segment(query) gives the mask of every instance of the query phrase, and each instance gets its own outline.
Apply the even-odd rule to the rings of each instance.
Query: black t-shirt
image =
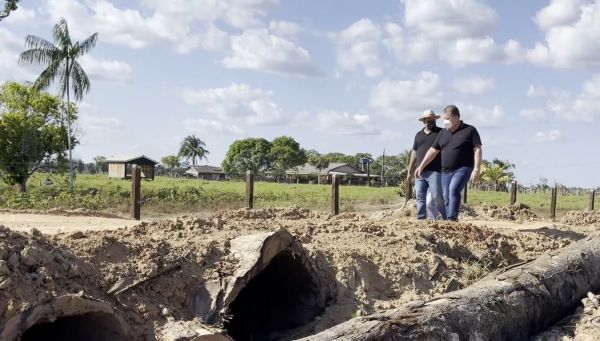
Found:
[[[425,156],[427,152],[432,146],[434,142],[437,138],[439,133],[442,129],[436,126],[429,134],[426,134],[423,129],[418,132],[415,137],[414,141],[413,148],[416,152],[416,166],[420,165]],[[423,169],[426,171],[434,171],[441,172],[441,162],[440,153]]]
[[[482,145],[480,137],[475,127],[466,124],[461,121],[459,128],[455,132],[451,132],[447,129],[442,129],[432,147],[441,151],[441,163],[442,171],[447,172],[453,171],[463,167],[474,167],[474,150],[475,146]]]

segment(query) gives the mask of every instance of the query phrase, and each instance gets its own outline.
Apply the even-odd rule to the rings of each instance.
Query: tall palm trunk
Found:
[[[66,110],[67,132],[67,138],[69,157],[69,177],[70,191],[72,192],[74,189],[74,176],[72,158],[71,133],[70,108],[70,97],[69,78],[70,70],[69,61],[67,58],[65,72],[66,86],[67,92],[66,90],[67,102]]]

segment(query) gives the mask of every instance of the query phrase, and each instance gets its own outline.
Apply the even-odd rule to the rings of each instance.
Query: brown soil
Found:
[[[565,215],[561,217],[560,221],[563,223],[575,226],[600,226],[600,213],[595,211],[569,211]]]
[[[572,315],[568,316],[554,327],[537,336],[533,339],[539,341],[543,340],[570,341],[593,341],[600,340],[600,295],[595,295],[589,292],[586,298],[582,299],[582,305],[575,310]]]
[[[521,221],[530,221],[540,219],[535,213],[531,211],[530,207],[524,204],[520,203],[515,203],[514,205],[506,206],[498,206],[491,204],[485,204],[478,207],[477,206],[478,216],[484,219],[500,220]]]
[[[45,236],[36,230],[24,233],[2,228],[0,232],[0,325],[9,318],[46,299],[64,294],[81,292],[111,303],[128,324],[135,339],[154,340],[165,325],[177,321],[194,321],[192,297],[204,283],[232,274],[236,265],[228,242],[238,236],[285,229],[301,241],[311,256],[335,276],[337,283],[337,297],[318,320],[313,331],[319,331],[355,316],[392,308],[415,299],[427,298],[466,286],[492,271],[567,245],[580,236],[567,233],[520,232],[515,230],[499,231],[466,223],[438,222],[420,222],[406,217],[406,211],[384,214],[371,218],[357,214],[347,213],[334,217],[327,214],[294,208],[224,211],[205,217],[185,217],[169,220],[142,223],[136,226],[110,231],[82,231]],[[158,274],[162,274],[115,297],[107,292]]]

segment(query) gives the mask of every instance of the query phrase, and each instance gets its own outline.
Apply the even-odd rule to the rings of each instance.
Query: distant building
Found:
[[[367,180],[367,174],[363,174],[361,170],[347,163],[330,163],[328,167],[319,171],[313,166],[308,163],[286,170],[286,177],[290,180],[303,180],[320,177],[322,183],[326,183],[331,182],[333,174],[342,177],[342,180],[355,180],[355,182],[362,182]],[[371,175],[372,179],[376,177],[376,175]]]
[[[220,167],[211,166],[207,165],[200,165],[198,166],[190,166],[185,172],[186,176],[198,178],[206,180],[226,180],[226,175]]]
[[[150,180],[154,180],[155,165],[159,163],[143,155],[135,157],[123,157],[107,160],[108,164],[108,174],[109,178],[131,179],[132,175],[132,166],[137,165],[141,167],[141,177]]]

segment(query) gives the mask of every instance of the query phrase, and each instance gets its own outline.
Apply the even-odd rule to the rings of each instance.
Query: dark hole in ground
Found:
[[[85,314],[61,317],[54,322],[44,322],[34,325],[25,331],[21,339],[23,341],[51,340],[72,341],[126,341],[127,339],[120,323],[114,316],[106,313],[88,313]]]
[[[229,335],[237,341],[255,340],[285,340],[290,330],[307,324],[315,317],[321,314],[324,308],[319,300],[319,292],[310,273],[301,262],[299,257],[294,258],[289,252],[284,251],[275,257],[267,267],[250,281],[229,306],[228,314],[232,318],[224,324]]]

